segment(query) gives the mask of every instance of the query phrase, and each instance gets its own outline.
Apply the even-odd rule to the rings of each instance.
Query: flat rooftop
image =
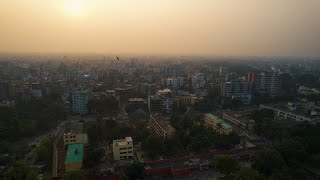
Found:
[[[134,142],[133,141],[132,137],[126,137],[123,139],[119,139],[113,140],[113,144],[116,145],[122,146],[126,145],[130,142]]]
[[[69,144],[68,147],[66,155],[65,163],[69,163],[82,162],[83,160],[83,144]]]
[[[224,112],[224,114],[233,118],[241,122],[241,123],[245,123],[245,124],[249,122],[250,122],[251,119],[250,118],[248,113],[234,112],[230,111],[228,112]]]
[[[217,124],[219,124],[220,123],[222,127],[225,127],[223,128],[228,129],[232,127],[228,124],[224,122],[219,118],[210,113],[206,114],[207,118],[208,117]]]
[[[173,133],[175,130],[170,123],[170,122],[165,120],[161,115],[157,114],[154,114],[150,115],[150,118],[153,118],[156,122],[162,129],[168,133]]]
[[[268,107],[273,108],[284,111],[288,113],[292,113],[297,115],[309,118],[311,117],[310,114],[308,114],[298,109],[300,108],[295,109],[297,110],[290,110],[288,104],[286,103],[279,103],[277,104],[263,104],[263,105]]]
[[[146,101],[142,98],[129,98],[129,100],[127,101],[132,102],[142,102]]]
[[[71,126],[66,128],[66,130],[65,134],[71,133],[72,134],[78,134],[82,133],[83,129],[83,124],[81,123],[75,123],[77,124],[72,124]]]

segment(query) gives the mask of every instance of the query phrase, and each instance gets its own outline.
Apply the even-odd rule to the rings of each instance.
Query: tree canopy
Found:
[[[220,172],[225,174],[229,174],[234,173],[238,170],[239,170],[240,167],[237,160],[232,157],[227,155],[222,155],[224,156],[218,156],[218,157],[214,159],[214,165],[215,169],[216,169]]]
[[[258,153],[254,163],[253,166],[256,169],[260,172],[266,175],[270,175],[275,172],[279,171],[286,166],[286,164],[283,158],[279,152],[273,149],[265,149]]]
[[[236,178],[236,180],[262,180],[267,179],[256,170],[252,168],[248,167],[243,167],[245,168],[242,168],[237,172],[235,176]]]

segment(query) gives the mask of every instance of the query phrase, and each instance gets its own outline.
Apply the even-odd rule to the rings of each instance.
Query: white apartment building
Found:
[[[192,87],[195,89],[203,88],[204,87],[206,82],[205,79],[205,74],[203,73],[198,73],[192,76]]]
[[[184,85],[184,81],[183,77],[177,77],[175,78],[167,78],[166,81],[166,85],[169,87],[175,88],[179,88],[183,86]]]

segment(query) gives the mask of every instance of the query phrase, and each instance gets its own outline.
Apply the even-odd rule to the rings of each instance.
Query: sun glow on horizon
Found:
[[[64,1],[65,3],[65,8],[68,14],[72,15],[73,16],[80,16],[84,15],[87,8],[87,5],[86,0],[66,0]]]

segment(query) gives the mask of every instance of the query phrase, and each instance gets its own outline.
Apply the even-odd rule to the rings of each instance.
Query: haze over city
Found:
[[[280,56],[320,56],[320,0],[314,0],[271,0],[267,1],[257,0],[243,0],[239,1],[221,0],[112,0],[0,0],[0,20],[1,24],[0,39],[0,52],[9,53],[122,53],[149,54],[166,54],[229,55]]]
[[[0,0],[0,180],[46,180],[50,179],[71,180],[97,180],[101,179],[124,180],[191,180],[320,180],[320,0]]]

